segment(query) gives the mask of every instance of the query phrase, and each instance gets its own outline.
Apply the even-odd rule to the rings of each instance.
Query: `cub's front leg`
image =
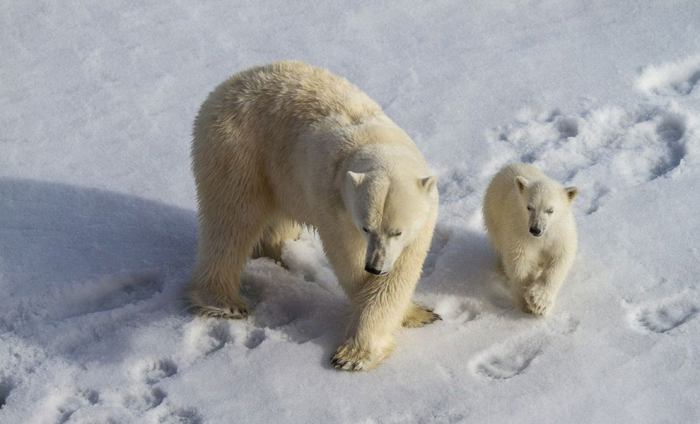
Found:
[[[527,304],[524,299],[527,293],[526,289],[531,285],[532,279],[535,269],[533,265],[538,261],[530,255],[527,255],[523,252],[515,252],[503,257],[503,262],[504,269],[512,295],[518,304],[519,308],[527,311]]]
[[[412,305],[410,299],[418,279],[417,275],[413,281],[401,275],[400,270],[394,269],[391,273],[385,276],[369,276],[360,289],[351,299],[354,309],[348,332],[348,337],[340,346],[331,360],[334,368],[353,371],[368,370],[374,367],[391,354],[395,345],[395,334],[401,327],[405,316],[408,310]]]
[[[550,258],[542,271],[541,276],[530,285],[526,290],[524,299],[529,311],[537,315],[545,315],[553,308],[557,295],[565,278],[573,262],[573,255],[568,254],[554,258]]]

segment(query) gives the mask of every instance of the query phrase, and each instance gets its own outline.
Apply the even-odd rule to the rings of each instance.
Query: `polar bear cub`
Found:
[[[579,192],[576,187],[564,187],[537,169],[527,164],[511,164],[502,169],[494,178],[487,189],[483,206],[483,214],[489,237],[499,257],[499,266],[505,274],[516,297],[526,309],[541,316],[551,310],[558,292],[571,267],[577,248],[577,232],[571,204]]]
[[[244,318],[249,310],[239,294],[240,279],[247,257],[265,255],[279,260],[284,241],[297,238],[302,224],[315,227],[336,275],[353,309],[346,337],[332,359],[334,367],[347,370],[371,369],[391,352],[395,334],[401,326],[416,327],[440,319],[438,315],[411,302],[431,240],[438,212],[436,181],[424,159],[407,134],[391,121],[374,101],[349,82],[327,71],[298,62],[279,62],[238,73],[217,87],[203,104],[195,121],[192,157],[199,207],[200,231],[198,260],[188,292],[191,309],[203,316]]]

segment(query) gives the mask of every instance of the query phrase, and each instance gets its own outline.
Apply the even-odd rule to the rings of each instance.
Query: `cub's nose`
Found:
[[[541,228],[537,227],[531,227],[529,230],[532,235],[536,237],[537,237],[541,236],[543,232]]]
[[[381,273],[381,271],[374,268],[369,265],[366,265],[365,267],[365,271],[372,274],[376,275],[380,275]]]

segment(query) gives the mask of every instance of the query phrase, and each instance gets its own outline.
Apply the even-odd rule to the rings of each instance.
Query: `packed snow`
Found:
[[[371,2],[178,1],[170,2],[24,1],[0,3],[0,290],[0,423],[462,423],[687,423],[700,421],[700,70],[700,3],[695,1],[652,2],[618,1]],[[187,314],[181,298],[198,245],[195,192],[189,165],[190,130],[196,111],[211,89],[235,71],[279,59],[297,59],[326,67],[358,84],[413,138],[439,177],[440,218],[415,299],[442,315],[443,321],[399,334],[397,352],[378,368],[361,374],[332,370],[329,358],[342,339],[348,306],[313,230],[284,246],[285,267],[268,259],[250,260],[243,278],[243,293],[253,312],[246,320],[201,319]],[[519,311],[504,288],[479,210],[486,185],[502,165],[516,161],[531,163],[563,183],[581,189],[575,205],[581,249],[551,315],[540,319]]]

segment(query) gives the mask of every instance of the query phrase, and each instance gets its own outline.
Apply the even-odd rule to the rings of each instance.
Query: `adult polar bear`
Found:
[[[347,336],[331,360],[336,369],[363,370],[375,366],[391,352],[395,333],[401,326],[421,326],[439,318],[436,314],[411,302],[432,237],[438,210],[437,184],[424,159],[409,137],[381,111],[381,107],[348,81],[323,69],[296,62],[280,62],[240,72],[217,87],[203,104],[195,121],[192,155],[199,204],[200,236],[197,264],[188,293],[191,308],[200,315],[233,318],[246,317],[248,309],[239,295],[240,275],[248,257],[264,255],[279,259],[283,241],[296,238],[302,224],[316,227],[327,256],[353,308]]]

